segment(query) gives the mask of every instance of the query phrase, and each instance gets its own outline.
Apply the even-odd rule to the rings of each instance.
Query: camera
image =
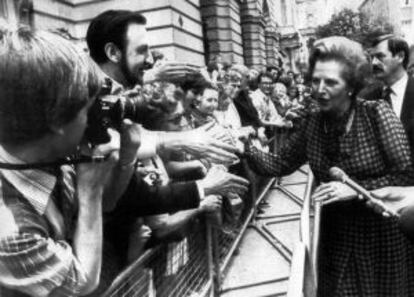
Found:
[[[134,122],[140,122],[145,116],[148,110],[146,102],[141,91],[137,91],[134,95],[111,95],[112,85],[112,81],[108,78],[106,78],[100,93],[89,110],[87,128],[85,132],[86,138],[90,143],[95,145],[109,142],[110,138],[106,128],[114,128],[118,130],[121,128],[124,119],[129,119]]]

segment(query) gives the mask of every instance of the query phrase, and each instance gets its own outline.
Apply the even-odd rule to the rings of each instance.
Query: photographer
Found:
[[[112,89],[111,94],[120,94],[138,85],[159,80],[161,81],[180,82],[188,78],[200,75],[200,68],[191,65],[176,63],[166,63],[154,69],[148,70],[153,62],[148,43],[148,35],[145,27],[146,19],[138,12],[123,10],[109,10],[97,16],[91,23],[88,29],[86,38],[91,56],[103,71],[112,81]],[[206,126],[194,131],[170,133],[145,131],[138,124],[127,122],[121,131],[121,146],[120,161],[115,171],[113,180],[105,193],[113,202],[125,191],[134,170],[134,165],[137,158],[144,158],[153,155],[157,152],[169,150],[178,151],[185,151],[197,157],[202,157],[215,162],[229,164],[236,162],[238,158],[233,154],[237,149],[219,140],[222,135],[219,131]],[[156,106],[151,106],[151,101],[141,105],[143,110],[141,114],[147,114],[146,110],[153,110]],[[138,152],[138,142],[134,139],[141,134],[143,139],[141,148]],[[109,209],[114,207],[110,204]]]
[[[88,111],[103,82],[94,63],[73,45],[60,37],[47,32],[33,32],[27,28],[12,30],[0,27],[0,181],[1,185],[0,204],[0,216],[2,220],[0,231],[0,281],[2,296],[82,296],[94,290],[98,284],[101,264],[102,238],[102,197],[103,187],[114,164],[119,150],[119,135],[114,131],[110,131],[111,142],[103,146],[96,146],[92,149],[84,148],[82,152],[94,155],[107,156],[107,161],[74,165],[65,158],[76,153],[87,125]]]

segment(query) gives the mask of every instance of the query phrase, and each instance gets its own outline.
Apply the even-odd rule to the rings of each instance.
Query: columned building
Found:
[[[218,57],[229,63],[243,63],[250,67],[262,69],[269,64],[283,65],[295,70],[301,46],[306,46],[300,39],[300,34],[295,25],[296,19],[296,2],[302,2],[306,0],[153,0],[149,1],[139,0],[0,0],[0,16],[12,22],[18,21],[29,24],[36,28],[57,30],[75,40],[83,42],[89,22],[98,14],[108,9],[128,9],[140,11],[148,20],[147,26],[152,48],[157,49],[164,53],[168,59],[202,65]]]

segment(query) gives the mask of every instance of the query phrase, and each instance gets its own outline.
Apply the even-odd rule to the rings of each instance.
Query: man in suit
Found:
[[[380,36],[374,40],[370,53],[372,58],[372,68],[375,78],[384,84],[382,95],[381,97],[390,103],[393,109],[402,122],[407,134],[412,151],[414,151],[414,79],[408,76],[407,69],[409,58],[409,48],[406,41],[393,35],[388,34]]]
[[[414,78],[408,75],[407,70],[409,59],[409,48],[406,41],[393,35],[384,35],[377,38],[374,42],[370,52],[372,59],[372,68],[375,78],[384,83],[382,98],[390,102],[394,111],[400,118],[406,131],[413,157],[414,155]],[[387,187],[373,191],[374,196],[384,201],[387,206],[398,212],[402,212],[405,208],[408,215],[404,215],[404,217],[411,217],[413,212],[414,200],[413,201],[414,187]],[[376,97],[374,91],[367,95],[368,99],[374,99],[378,99],[378,92]],[[413,229],[404,231],[411,237],[413,237]]]

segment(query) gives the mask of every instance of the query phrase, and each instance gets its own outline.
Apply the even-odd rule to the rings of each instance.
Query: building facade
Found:
[[[366,0],[360,5],[359,10],[362,12],[374,18],[382,18],[389,22],[389,23],[393,25],[395,33],[401,35],[410,45],[414,44],[414,38],[413,34],[414,30],[414,13],[413,0]]]
[[[0,0],[0,15],[12,22],[19,21],[29,24],[36,28],[58,30],[81,42],[84,38],[90,21],[98,14],[108,9],[128,9],[140,11],[148,20],[147,26],[152,47],[164,53],[168,59],[202,65],[219,57],[229,63],[243,63],[250,67],[262,69],[269,64],[284,65],[290,69],[296,69],[301,60],[301,52],[306,51],[306,41],[301,37],[300,28],[303,16],[298,13],[298,7],[304,3],[328,0]],[[303,28],[313,23],[311,19]]]

